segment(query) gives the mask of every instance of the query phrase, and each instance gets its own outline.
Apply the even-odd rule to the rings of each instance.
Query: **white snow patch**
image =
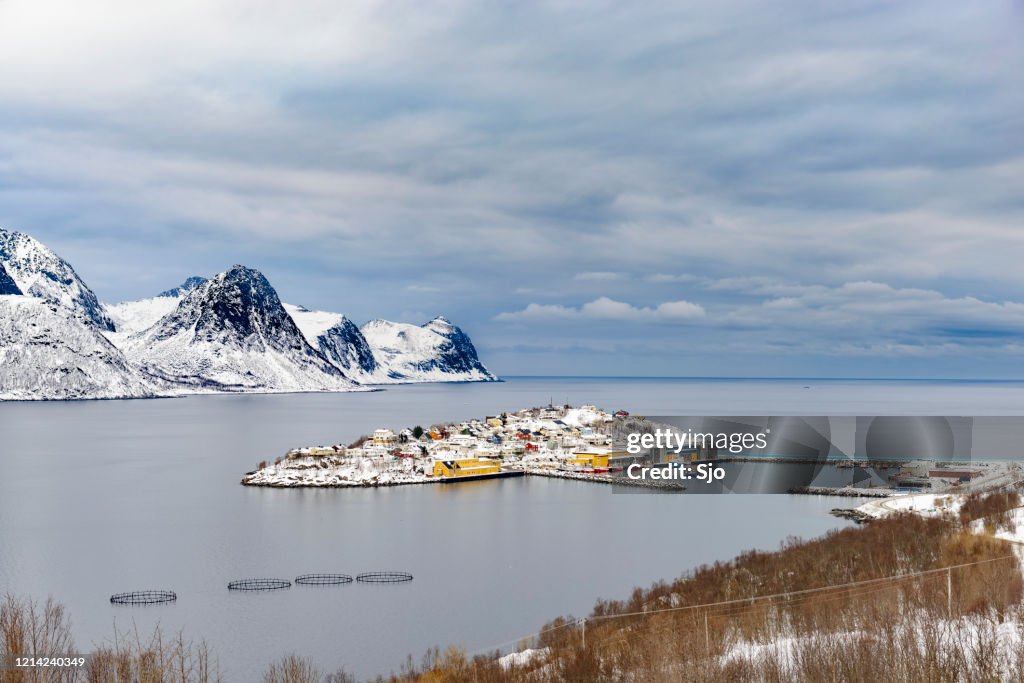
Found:
[[[550,648],[532,648],[504,655],[498,659],[499,666],[503,669],[507,670],[513,667],[519,667],[527,665],[536,660],[547,656]]]

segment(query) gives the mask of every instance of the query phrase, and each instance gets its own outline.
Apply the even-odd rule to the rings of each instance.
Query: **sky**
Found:
[[[70,261],[103,301],[148,297],[194,274],[210,276],[238,262],[262,270],[287,302],[344,313],[358,322],[376,318],[421,322],[444,313],[472,336],[485,363],[499,375],[592,375],[1024,378],[1024,4],[1018,2],[644,2],[379,2],[212,0],[167,2],[0,0],[0,226],[34,235]]]

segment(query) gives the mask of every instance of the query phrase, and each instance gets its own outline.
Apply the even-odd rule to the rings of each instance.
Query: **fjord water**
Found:
[[[536,631],[546,619],[562,614],[584,615],[598,598],[627,597],[631,589],[752,548],[772,549],[789,536],[812,537],[847,524],[826,514],[843,500],[805,496],[751,496],[621,495],[602,485],[534,478],[459,484],[347,490],[285,490],[246,488],[237,483],[244,472],[299,445],[345,443],[379,426],[397,427],[466,418],[561,400],[649,414],[1019,414],[1024,404],[1024,384],[994,383],[519,378],[498,384],[412,385],[377,393],[215,396],[154,400],[0,404],[0,593],[58,598],[70,609],[79,650],[113,639],[114,629],[147,633],[157,624],[166,632],[209,641],[229,682],[256,680],[269,662],[291,651],[312,657],[325,672],[343,666],[362,677],[397,669],[408,653],[418,658],[429,646],[459,644],[474,652]],[[264,594],[228,593],[226,583],[242,577],[292,577],[307,572],[354,573],[382,569],[412,571],[414,582],[390,586],[300,587]],[[148,608],[115,608],[107,602],[113,592],[148,588],[177,590],[177,604]]]

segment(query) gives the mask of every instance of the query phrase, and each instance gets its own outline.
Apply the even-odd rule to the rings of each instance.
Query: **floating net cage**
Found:
[[[176,602],[177,596],[174,591],[154,590],[146,590],[144,591],[135,591],[119,593],[115,594],[110,597],[110,603],[119,605],[149,605]]]
[[[266,591],[283,589],[291,587],[291,582],[286,580],[280,579],[256,578],[258,579],[245,579],[228,582],[228,590],[247,591]]]
[[[361,573],[356,576],[356,581],[366,583],[401,583],[413,580],[413,575],[406,572],[380,571],[378,572],[367,572]]]
[[[352,576],[345,574],[306,574],[298,576],[294,580],[294,584],[319,586],[330,585],[338,585],[351,583],[354,580]]]

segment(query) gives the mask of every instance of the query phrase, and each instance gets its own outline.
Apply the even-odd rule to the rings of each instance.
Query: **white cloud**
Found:
[[[398,317],[416,286],[444,286],[444,307],[484,333],[497,310],[501,320],[692,321],[697,329],[683,340],[667,325],[643,328],[652,343],[725,355],[738,347],[772,360],[778,349],[893,353],[924,346],[964,356],[1017,329],[1013,299],[1024,284],[1021,179],[1024,174],[1024,143],[1015,114],[1024,108],[1024,53],[1013,3],[865,3],[852,13],[844,4],[785,3],[768,11],[753,1],[677,4],[398,2],[307,0],[188,0],[162,5],[117,0],[0,0],[0,223],[29,232],[74,256],[76,268],[107,298],[129,298],[154,290],[149,273],[160,272],[166,289],[195,269],[206,273],[247,258],[295,283],[294,297],[318,307]],[[702,289],[701,300],[715,315],[686,300],[687,282]],[[552,329],[580,324],[536,329],[530,340],[542,345]],[[350,287],[316,287],[325,277],[343,279]],[[625,338],[625,324],[605,336]],[[619,298],[585,301],[609,291]]]
[[[601,297],[577,307],[558,305],[531,303],[520,311],[500,313],[495,319],[501,321],[558,319],[569,320],[619,321],[626,322],[662,322],[685,321],[703,318],[706,313],[704,308],[698,304],[686,301],[663,302],[654,307],[639,307],[606,297]]]
[[[650,282],[655,283],[675,283],[694,282],[699,280],[699,277],[691,274],[680,274],[656,273],[647,276],[645,279]]]
[[[596,281],[600,282],[619,281],[626,279],[625,275],[621,273],[609,271],[591,271],[578,273],[574,276],[574,280],[581,281]]]
[[[922,353],[980,348],[1009,348],[1017,346],[1024,333],[1024,303],[1012,301],[989,301],[970,296],[950,297],[938,291],[918,288],[900,288],[876,281],[857,281],[835,286],[780,284],[765,289],[776,291],[756,304],[731,306],[719,318],[723,324],[743,330],[759,329],[776,339],[787,337],[803,349],[809,346],[834,351],[843,349],[863,355],[867,349],[882,355],[913,348]]]

